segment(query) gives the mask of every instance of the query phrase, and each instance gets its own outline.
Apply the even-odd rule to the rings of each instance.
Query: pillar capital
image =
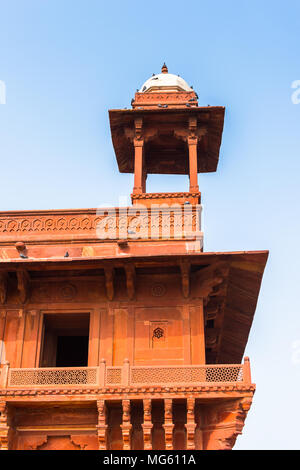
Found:
[[[190,136],[187,138],[187,142],[189,146],[192,145],[198,146],[197,145],[198,141],[198,137],[196,136]]]
[[[142,138],[135,138],[133,139],[134,147],[143,147],[144,145],[144,139]]]

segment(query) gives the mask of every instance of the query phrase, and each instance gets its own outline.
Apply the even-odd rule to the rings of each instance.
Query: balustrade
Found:
[[[8,363],[2,367],[0,378],[0,388],[4,388],[53,387],[57,388],[69,386],[90,386],[104,387],[119,386],[133,387],[156,386],[189,386],[221,384],[251,384],[251,378],[249,358],[245,358],[244,364],[214,365],[157,366],[131,366],[127,358],[122,366],[107,366],[103,359],[98,367],[40,368],[10,368]]]

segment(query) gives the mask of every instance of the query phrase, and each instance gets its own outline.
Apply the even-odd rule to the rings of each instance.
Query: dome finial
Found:
[[[165,63],[164,61],[164,63],[161,70],[162,73],[168,73],[168,69]]]

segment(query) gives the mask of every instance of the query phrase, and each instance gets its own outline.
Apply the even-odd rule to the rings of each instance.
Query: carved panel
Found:
[[[160,322],[154,321],[156,322],[150,322],[149,329],[149,333],[150,347],[153,348],[163,348],[167,346],[167,340],[168,322]]]
[[[164,284],[160,283],[154,283],[151,288],[151,292],[152,296],[157,297],[161,297],[165,295],[166,293],[166,287]]]
[[[9,386],[21,386],[44,385],[48,386],[61,385],[97,385],[97,367],[94,368],[48,368],[26,369],[27,368],[19,369],[10,369],[9,380]]]
[[[68,283],[67,285],[67,283],[60,287],[59,294],[62,299],[63,300],[68,301],[72,300],[76,297],[77,291],[76,287],[72,284]]]

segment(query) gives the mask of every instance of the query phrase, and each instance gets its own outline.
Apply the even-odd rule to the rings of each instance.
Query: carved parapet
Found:
[[[132,102],[132,108],[145,107],[153,107],[157,108],[157,104],[163,105],[167,105],[169,107],[186,107],[187,102],[191,103],[191,107],[196,107],[198,103],[197,100],[197,94],[193,91],[181,91],[175,87],[172,92],[164,91],[153,91],[150,93],[136,92],[134,100]]]
[[[155,238],[162,239],[178,239],[178,233],[182,232],[199,236],[197,229],[200,217],[199,208],[201,193],[197,192],[159,193],[140,193],[131,195],[134,206],[117,208],[101,208],[97,210],[55,211],[48,212],[42,211],[36,211],[28,214],[16,213],[8,214],[0,217],[0,235],[2,244],[6,244],[10,247],[8,257],[20,259],[20,255],[13,245],[15,241],[24,237],[29,240],[26,251],[30,260],[31,248],[32,244],[51,240],[59,244],[73,241],[73,239],[94,242],[123,239],[150,239],[155,232]],[[0,276],[0,301],[4,301],[6,290],[6,278],[4,271]],[[137,235],[128,237],[127,228],[134,228],[137,220],[139,224]],[[189,202],[191,207],[191,214],[185,217],[185,212],[189,212],[189,205],[184,202]],[[89,256],[92,251],[84,250],[82,255]],[[5,254],[1,248],[0,257],[5,258]],[[170,225],[170,229],[165,227],[166,222]],[[183,238],[187,238],[187,235],[183,234]],[[140,212],[137,206],[141,206]]]

